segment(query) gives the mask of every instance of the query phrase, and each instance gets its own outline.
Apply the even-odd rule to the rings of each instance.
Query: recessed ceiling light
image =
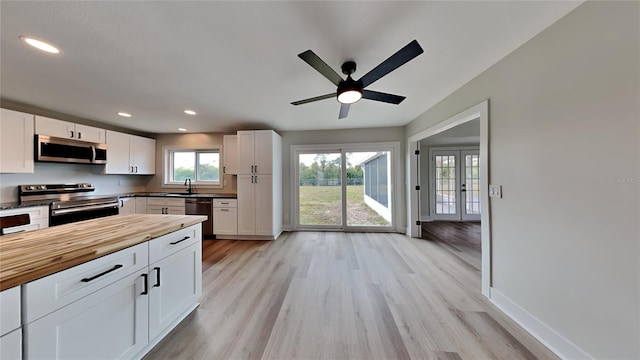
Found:
[[[196,115],[196,112],[192,110],[184,110],[184,113],[191,115]]]
[[[132,116],[131,114],[123,112],[118,112],[118,115],[123,117],[127,117],[128,118]]]
[[[184,128],[178,128],[179,131],[184,132],[188,130]]]
[[[60,54],[61,52],[58,48],[46,42],[27,36],[21,35],[23,36],[19,36],[20,39],[29,45],[43,51],[54,54]]]

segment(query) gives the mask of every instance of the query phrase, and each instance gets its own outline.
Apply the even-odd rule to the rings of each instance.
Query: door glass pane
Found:
[[[480,198],[479,175],[479,155],[477,154],[465,155],[465,171],[466,177],[465,181],[466,185],[466,199],[465,214],[471,215],[472,214],[480,214]]]
[[[435,170],[436,180],[435,184],[436,188],[435,191],[436,195],[435,200],[436,205],[435,210],[436,214],[456,214],[456,181],[455,168],[456,164],[454,155],[435,155]]]
[[[324,152],[326,153],[312,153],[298,154],[299,170],[299,221],[300,225],[329,225],[342,226],[342,220],[341,159],[341,153]]]
[[[346,152],[346,160],[347,166],[346,173],[347,181],[346,188],[347,200],[347,226],[391,226],[392,219],[390,177],[390,151],[380,151],[374,152],[360,151],[358,152]]]

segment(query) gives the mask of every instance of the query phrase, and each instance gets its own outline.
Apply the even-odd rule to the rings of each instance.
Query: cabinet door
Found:
[[[142,350],[148,342],[149,296],[142,294],[145,288],[149,288],[145,284],[146,269],[134,273],[75,302],[35,321],[25,326],[25,358],[42,359],[103,359],[132,358]]]
[[[22,329],[18,329],[14,331],[1,337],[0,338],[0,359],[7,360],[22,360]]]
[[[33,115],[5,109],[1,109],[0,118],[0,173],[34,173],[34,117]]]
[[[254,164],[255,135],[253,131],[237,131],[237,155],[238,159],[237,174],[252,174],[252,170],[255,163]]]
[[[238,235],[255,235],[255,214],[256,210],[255,199],[255,185],[254,183],[255,175],[238,175],[237,186],[238,220]]]
[[[135,204],[135,198],[120,198],[119,201],[119,214],[136,214],[135,209],[136,211]]]
[[[76,133],[75,135],[77,140],[96,143],[100,143],[102,144],[106,143],[106,130],[99,128],[85,125],[81,124],[75,124],[75,129]]]
[[[171,215],[185,215],[185,207],[175,206],[169,206],[164,208],[166,209],[165,213]]]
[[[273,235],[273,220],[272,211],[273,207],[272,196],[272,175],[257,175],[254,183],[255,193],[254,197],[255,201],[255,235]]]
[[[130,143],[131,135],[119,132],[107,130],[106,133],[107,155],[107,163],[105,166],[105,174],[131,174]]]
[[[237,225],[238,217],[237,208],[214,208],[214,212],[213,216],[214,222],[214,228],[213,232],[217,235],[235,235],[238,233],[237,229]]]
[[[132,164],[134,167],[134,173],[143,175],[147,174],[155,174],[156,145],[156,141],[153,139],[136,136],[132,136],[133,140],[132,160]]]
[[[223,135],[223,144],[224,162],[223,169],[225,174],[237,174],[238,160],[238,144],[236,135]]]
[[[165,214],[165,211],[166,207],[164,206],[151,205],[147,205],[146,208],[147,209],[146,212],[148,214]]]
[[[256,174],[272,174],[273,132],[269,130],[270,131],[255,131],[254,140],[255,138],[254,147],[254,163],[255,167],[254,169]]]
[[[35,115],[35,133],[41,135],[45,135],[63,138],[75,138],[75,124],[70,122]]]
[[[135,200],[135,213],[138,214],[146,214],[147,212],[147,198],[143,197],[136,197]]]
[[[202,267],[202,248],[201,241],[198,242],[165,258],[150,265],[149,282],[150,289],[149,312],[149,339],[153,340],[160,335],[194,307],[201,295]]]

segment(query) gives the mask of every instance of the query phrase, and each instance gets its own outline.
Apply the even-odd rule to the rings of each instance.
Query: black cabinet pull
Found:
[[[182,239],[174,242],[170,242],[170,245],[175,245],[186,240],[190,238],[191,237],[187,236]]]
[[[107,274],[116,270],[123,267],[123,265],[119,264],[117,264],[112,268],[101,273],[93,276],[89,278],[84,278],[80,281],[85,282],[89,282]]]
[[[145,272],[145,274],[141,274],[141,275],[144,279],[144,288],[143,292],[140,293],[140,295],[148,295],[148,276]]]
[[[153,287],[160,287],[160,280],[161,276],[160,271],[160,267],[154,267],[154,270],[157,271],[156,276],[156,284],[153,285]]]

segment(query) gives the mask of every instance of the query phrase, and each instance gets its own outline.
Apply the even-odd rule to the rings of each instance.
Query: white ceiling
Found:
[[[206,2],[129,2],[119,1],[107,2],[53,1],[45,2],[1,1],[0,96],[5,99],[127,128],[156,133],[174,133],[179,126],[194,132],[230,131],[243,128],[272,128],[278,130],[301,130],[401,126],[406,124],[579,5],[582,1],[412,2],[383,1],[263,2],[244,1]],[[333,99],[293,107],[290,102],[335,91],[335,86],[296,56],[310,48],[339,73],[342,62],[353,59],[357,62],[356,80],[413,39],[417,39],[426,52],[372,85],[367,89],[407,96],[406,100],[398,106],[366,100],[353,104],[348,119],[337,120],[339,104]],[[65,52],[57,57],[27,47],[18,39],[18,35],[29,35],[51,41]],[[118,111],[130,112],[134,116],[127,120],[116,115]],[[188,108],[199,112],[195,118],[182,113]]]

